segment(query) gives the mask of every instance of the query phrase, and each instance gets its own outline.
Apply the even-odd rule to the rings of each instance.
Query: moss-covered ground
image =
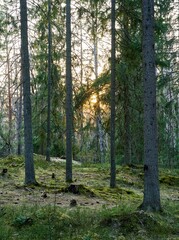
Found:
[[[46,162],[43,156],[34,156],[35,161],[36,179],[39,186],[24,186],[24,162],[22,157],[10,156],[0,160],[0,240],[9,240],[13,239],[23,240],[27,239],[48,240],[64,240],[78,239],[86,240],[137,239],[150,239],[173,240],[179,239],[179,170],[160,169],[161,200],[163,211],[159,213],[148,213],[138,210],[138,206],[141,204],[143,195],[143,170],[142,166],[117,166],[117,187],[113,189],[109,188],[110,173],[108,164],[100,165],[96,164],[92,165],[73,165],[73,183],[69,184],[65,184],[65,164],[60,162]]]

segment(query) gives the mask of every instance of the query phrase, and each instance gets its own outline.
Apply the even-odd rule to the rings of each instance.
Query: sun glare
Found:
[[[97,103],[97,96],[98,95],[94,94],[90,97],[90,103],[93,105]]]

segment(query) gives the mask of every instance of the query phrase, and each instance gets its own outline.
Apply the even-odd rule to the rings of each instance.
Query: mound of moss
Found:
[[[92,190],[85,186],[86,185],[73,183],[64,188],[61,188],[61,192],[69,192],[71,193],[80,195],[81,194],[86,195],[90,197],[94,197],[95,195],[95,194]]]
[[[179,188],[179,177],[170,175],[164,175],[166,176],[161,176],[160,181],[160,183],[166,184],[172,186],[178,186]]]

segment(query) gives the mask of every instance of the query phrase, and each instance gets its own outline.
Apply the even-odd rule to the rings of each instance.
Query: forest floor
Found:
[[[54,239],[81,239],[85,240],[112,239],[158,239],[179,240],[179,170],[160,169],[161,203],[162,201],[163,212],[159,214],[146,213],[137,209],[142,202],[143,192],[143,167],[136,165],[117,167],[117,187],[113,189],[109,188],[110,173],[108,164],[101,165],[97,164],[87,165],[73,161],[73,183],[66,184],[65,179],[65,163],[63,159],[53,158],[51,162],[46,162],[44,156],[34,155],[37,186],[24,186],[24,162],[22,157],[10,156],[0,160],[0,239],[5,240],[17,239],[21,240],[26,239]],[[59,224],[66,224],[62,226],[64,232],[59,232]],[[41,224],[38,229],[34,230],[39,224],[38,220],[44,223],[42,228]],[[39,234],[32,235],[33,231],[39,232]],[[31,222],[36,220],[36,225]],[[69,229],[65,230],[68,224]],[[50,222],[50,229],[48,220]],[[56,222],[55,218],[58,218]]]

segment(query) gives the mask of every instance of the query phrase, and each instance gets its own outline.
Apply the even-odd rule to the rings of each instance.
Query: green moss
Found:
[[[11,155],[7,156],[9,157],[3,158],[0,159],[1,167],[6,166],[8,169],[8,167],[15,168],[21,166],[25,165],[24,164],[24,158],[21,156]]]
[[[161,176],[160,179],[160,183],[161,183],[173,186],[178,186],[179,188],[179,177],[175,176],[167,175],[163,176]]]
[[[116,188],[104,187],[93,188],[94,195],[98,197],[111,202],[116,203],[120,202],[121,200],[125,200],[134,199],[139,197],[140,196],[133,191],[133,190],[125,188],[121,188],[117,187]]]
[[[28,203],[28,205],[18,208],[17,205],[6,211],[0,209],[0,239],[19,239],[23,240],[31,239],[38,240],[51,238],[56,239],[68,240],[79,239],[98,239],[102,240],[127,239],[147,240],[160,239],[165,240],[171,236],[175,239],[179,230],[178,193],[177,189],[178,183],[178,169],[173,170],[161,169],[160,172],[162,206],[165,212],[158,214],[150,214],[135,210],[142,202],[143,192],[143,170],[142,166],[117,166],[117,188],[109,188],[110,178],[110,168],[109,164],[103,165],[80,166],[73,166],[73,176],[74,182],[70,184],[65,183],[65,163],[47,162],[44,156],[34,155],[34,159],[36,176],[39,186],[24,186],[24,157],[10,156],[1,160],[1,168],[8,168],[8,177],[1,179],[0,184],[1,201],[7,202],[14,197],[19,199],[18,204]],[[103,208],[100,208],[100,204],[87,205],[86,207],[81,207],[79,203],[73,210],[66,205],[62,209],[58,207],[60,205],[50,205],[55,193],[62,193],[56,197],[65,196],[67,203],[72,194],[76,194],[74,199],[84,199],[87,203],[90,197],[98,200],[92,202],[102,200]],[[33,200],[33,196],[37,198],[38,204],[31,202],[35,206],[28,207],[31,200]],[[23,226],[21,229],[12,226],[13,220]],[[69,185],[75,185],[76,193],[69,189]],[[47,198],[42,198],[41,193],[43,192],[47,193]],[[33,219],[32,224],[27,224],[29,217]],[[32,196],[26,200],[30,193]],[[113,207],[117,205],[119,210]],[[52,173],[56,174],[54,179]],[[42,207],[43,203],[47,206]],[[95,207],[95,210],[91,209]]]
[[[85,195],[89,197],[93,197],[95,196],[95,192],[94,194],[93,190],[86,186],[82,184],[79,184],[74,183],[70,184],[65,187],[60,189],[59,191],[64,192],[69,192],[75,194],[81,195],[81,194]]]

